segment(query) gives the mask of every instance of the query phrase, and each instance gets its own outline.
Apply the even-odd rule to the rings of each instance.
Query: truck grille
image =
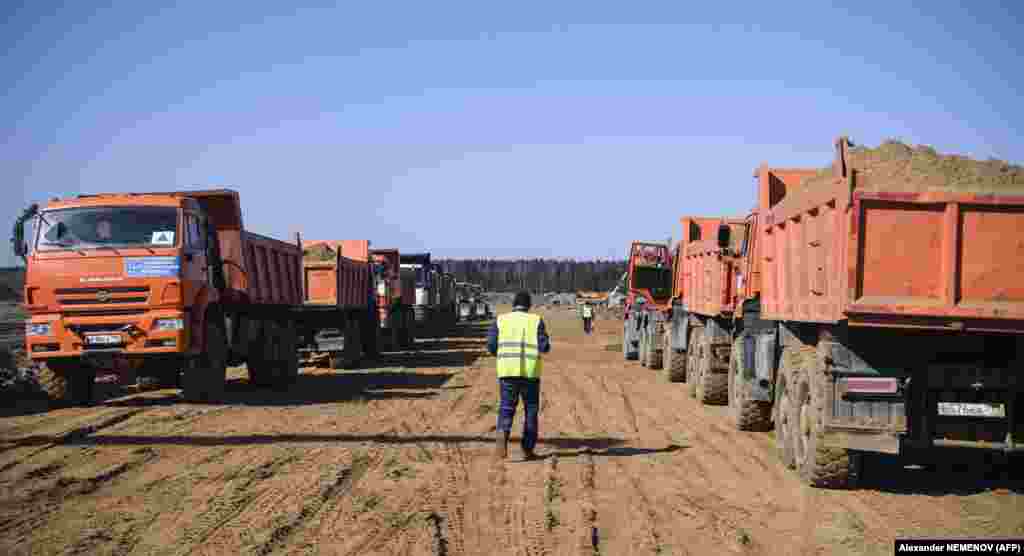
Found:
[[[87,288],[60,288],[55,290],[58,303],[63,306],[104,305],[109,305],[135,303],[147,303],[151,289],[147,286],[119,286],[104,288],[93,287]]]
[[[72,327],[77,331],[81,333],[91,333],[114,332],[118,332],[130,323],[90,323],[88,324],[80,324],[70,325],[69,328]]]

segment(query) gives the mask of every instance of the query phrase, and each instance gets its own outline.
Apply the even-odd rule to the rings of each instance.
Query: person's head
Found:
[[[525,291],[521,291],[516,293],[513,301],[513,308],[518,309],[529,310],[531,306],[531,297],[529,293]]]
[[[107,240],[112,238],[112,223],[108,220],[105,219],[98,222],[96,228],[96,234],[99,239]]]

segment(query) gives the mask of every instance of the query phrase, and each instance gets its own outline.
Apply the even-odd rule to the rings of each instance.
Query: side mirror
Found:
[[[730,244],[731,234],[731,230],[729,226],[725,224],[721,224],[718,229],[717,237],[717,241],[718,247],[723,249],[728,248]]]

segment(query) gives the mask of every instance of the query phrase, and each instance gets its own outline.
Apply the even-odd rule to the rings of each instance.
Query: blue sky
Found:
[[[753,170],[762,160],[778,166],[822,166],[832,159],[832,140],[841,133],[867,145],[892,137],[981,158],[995,157],[1021,163],[1023,9],[1021,3],[857,2],[855,8],[831,8],[821,3],[575,3],[385,2],[341,4],[186,2],[162,10],[147,2],[114,2],[101,8],[36,1],[22,6],[3,2],[0,65],[7,90],[0,105],[0,186],[4,193],[0,216],[4,234],[25,204],[80,192],[164,190],[227,185],[240,190],[247,228],[282,239],[297,231],[313,239],[369,238],[376,246],[432,251],[437,256],[493,256],[622,257],[630,239],[678,237],[678,218],[685,214],[743,214],[754,202]],[[16,262],[5,240],[0,265]]]

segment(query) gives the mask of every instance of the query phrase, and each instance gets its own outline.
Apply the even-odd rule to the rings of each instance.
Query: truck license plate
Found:
[[[89,336],[86,336],[86,343],[90,345],[113,345],[122,343],[122,338],[118,335],[93,335]]]
[[[1001,418],[1005,417],[1005,409],[1003,404],[967,403],[938,402],[938,414],[945,416],[978,417],[996,417]]]

